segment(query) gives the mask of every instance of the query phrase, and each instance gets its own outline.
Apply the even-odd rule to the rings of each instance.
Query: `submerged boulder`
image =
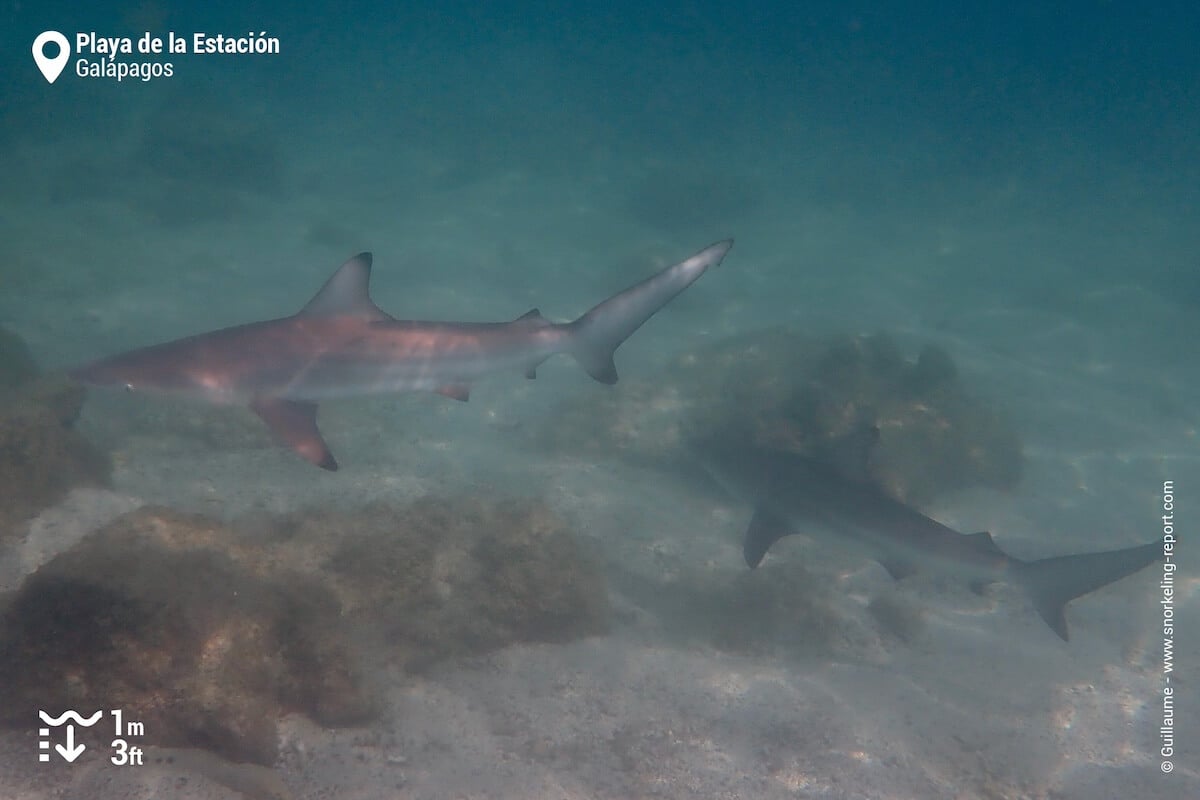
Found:
[[[253,524],[271,540],[292,542],[314,560],[350,621],[381,636],[390,661],[414,670],[446,657],[478,653],[520,641],[560,642],[606,631],[608,616],[607,590],[597,564],[585,554],[566,524],[542,503],[473,495],[451,498],[422,498],[401,509],[375,504],[353,514],[326,512],[294,514],[260,520]]]
[[[149,506],[115,520],[32,574],[12,599],[0,623],[0,716],[12,725],[34,718],[39,708],[117,708],[146,725],[147,743],[170,746],[203,746],[236,760],[273,763],[276,753],[275,722],[282,713],[298,710],[330,725],[365,718],[370,707],[360,689],[338,618],[340,609],[332,593],[311,576],[275,566],[264,549],[242,547],[230,530],[211,520]]]
[[[56,503],[75,486],[108,486],[111,467],[108,457],[99,451],[73,428],[83,403],[83,389],[60,375],[40,376],[27,349],[18,337],[0,328],[0,543],[21,529],[21,525],[44,509]]]
[[[0,723],[26,728],[40,709],[117,709],[145,724],[145,745],[205,748],[233,760],[272,764],[277,756],[277,720],[296,711],[328,726],[365,722],[378,708],[365,665],[397,664],[414,670],[446,657],[487,651],[517,641],[560,641],[605,630],[608,598],[602,579],[561,521],[538,503],[472,497],[420,501],[404,509],[377,505],[359,513],[322,512],[243,519],[232,525],[159,507],[147,507],[117,519],[31,574],[0,611]]]
[[[686,460],[689,440],[720,433],[768,447],[811,454],[863,424],[876,424],[881,430],[880,442],[871,458],[874,478],[896,497],[920,504],[945,491],[972,486],[1011,488],[1020,477],[1022,460],[1020,440],[1001,414],[973,394],[945,350],[929,345],[911,361],[887,335],[812,337],[779,328],[733,337],[680,356],[651,382],[632,377],[609,392],[584,395],[566,402],[540,433],[544,444],[597,454],[614,453],[655,461]]]

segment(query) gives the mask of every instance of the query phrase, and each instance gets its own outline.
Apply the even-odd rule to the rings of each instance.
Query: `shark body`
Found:
[[[535,309],[510,322],[474,323],[397,320],[379,309],[368,295],[372,256],[365,252],[344,263],[300,312],[288,317],[222,329],[119,354],[67,371],[71,377],[86,384],[187,395],[213,403],[250,405],[279,439],[308,461],[330,471],[338,467],[316,424],[318,402],[335,397],[430,390],[461,401],[468,400],[471,382],[491,372],[514,369],[533,379],[537,367],[553,354],[570,353],[595,380],[610,385],[618,380],[612,354],[626,339],[660,309],[725,257],[733,242],[727,240],[712,245],[600,303],[571,323],[553,323]]]
[[[774,543],[784,536],[802,532],[817,537],[823,546],[878,561],[896,580],[918,571],[935,573],[965,581],[978,590],[997,581],[1021,586],[1046,624],[1064,641],[1070,639],[1064,609],[1070,601],[1134,573],[1163,558],[1161,541],[1123,549],[1070,555],[1027,561],[1009,556],[998,547],[988,532],[961,534],[888,495],[867,477],[866,460],[880,433],[872,426],[849,436],[832,458],[814,458],[737,443],[713,441],[700,444],[699,457],[711,476],[732,493],[753,503],[754,512],[744,537],[743,554],[748,567],[756,568]]]

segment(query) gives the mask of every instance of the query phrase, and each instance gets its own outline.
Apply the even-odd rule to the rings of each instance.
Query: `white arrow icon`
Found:
[[[66,731],[66,746],[56,743],[55,748],[64,759],[69,763],[74,761],[86,748],[82,743],[76,745],[74,739],[74,725],[68,725]]]
[[[32,51],[36,64],[48,82],[53,84],[62,72],[70,57],[70,44],[64,35],[56,31],[45,31],[36,38],[33,44]],[[45,44],[52,42],[58,46],[58,54],[52,58],[47,58],[44,53]]]

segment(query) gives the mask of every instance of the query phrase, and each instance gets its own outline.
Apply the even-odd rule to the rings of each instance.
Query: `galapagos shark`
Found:
[[[967,581],[977,592],[994,582],[1009,582],[1023,589],[1046,624],[1064,641],[1070,639],[1064,610],[1068,602],[1136,572],[1163,558],[1162,541],[1116,550],[1076,554],[1026,561],[1005,554],[987,532],[961,534],[888,495],[871,480],[867,470],[870,453],[880,437],[878,427],[864,426],[811,457],[715,438],[696,444],[697,455],[709,475],[731,494],[753,504],[754,511],[744,537],[743,554],[748,567],[757,568],[772,545],[782,537],[802,531],[819,537],[819,543],[877,561],[897,580],[920,570]]]
[[[472,381],[496,370],[519,369],[531,380],[540,364],[556,353],[569,353],[595,381],[611,385],[619,379],[612,356],[619,346],[661,308],[724,258],[734,242],[724,239],[601,302],[571,323],[549,322],[536,308],[510,322],[478,323],[397,320],[377,307],[368,294],[372,255],[364,252],[344,263],[305,306],[293,316],[225,328],[119,354],[68,370],[70,377],[84,384],[187,395],[216,404],[247,404],[279,439],[307,461],[331,472],[339,467],[316,425],[318,402],[331,398],[395,392],[432,391],[460,401],[468,400]]]

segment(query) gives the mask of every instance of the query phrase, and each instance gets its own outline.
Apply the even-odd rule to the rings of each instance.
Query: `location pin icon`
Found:
[[[35,39],[32,50],[35,62],[49,84],[53,84],[62,72],[70,57],[70,50],[69,43],[64,35],[56,31],[45,31]],[[57,45],[59,50],[58,54],[52,58],[47,58],[43,51],[46,44],[52,42]]]

